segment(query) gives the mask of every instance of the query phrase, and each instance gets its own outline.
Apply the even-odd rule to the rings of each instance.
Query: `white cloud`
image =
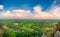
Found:
[[[27,13],[31,13],[31,11],[29,10],[12,10],[12,12],[17,13],[23,13],[23,14]]]
[[[34,8],[34,12],[36,12],[32,14],[31,11],[27,10],[14,10],[10,11],[8,10],[5,12],[0,14],[0,18],[9,19],[7,18],[14,19],[29,19],[27,18],[34,19],[60,19],[60,13],[59,13],[60,11],[60,7],[55,6],[49,11],[44,11],[44,13],[41,9],[43,8],[41,6],[37,6],[35,7]],[[11,14],[11,12],[12,12],[12,13]]]
[[[32,15],[30,11],[28,10],[13,10],[11,11],[7,10],[6,12],[3,12],[0,14],[0,18],[9,19],[9,18],[12,19],[24,19],[27,18],[25,19],[30,18],[31,14]]]
[[[33,11],[34,13],[32,15],[32,11],[28,10],[22,10],[20,9],[21,10],[16,9],[18,10],[13,10],[11,11],[7,10],[7,11],[0,14],[0,18],[9,19],[60,19],[60,7],[56,6],[55,7],[55,2],[51,5],[51,9],[47,11],[42,12],[44,11],[42,11],[42,7],[38,5],[33,8],[34,10]]]
[[[4,6],[2,5],[0,5],[0,9],[3,9]]]
[[[40,7],[34,9],[38,9],[38,10],[35,10],[36,11],[36,15],[35,16],[36,18],[38,18],[38,19],[60,19],[60,7],[57,6],[53,6],[52,9],[49,11],[48,12],[45,11],[45,12],[42,12]],[[39,9],[38,8],[39,8]]]

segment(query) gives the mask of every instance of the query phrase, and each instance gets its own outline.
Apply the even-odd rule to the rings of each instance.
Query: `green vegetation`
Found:
[[[54,28],[55,26],[54,26],[54,22],[51,21],[44,21],[43,22],[39,20],[2,20],[0,21],[0,30],[2,30],[3,31],[3,33],[0,33],[0,35],[2,35],[3,37],[36,37],[37,36],[41,37],[43,33],[47,34],[50,31],[51,28]],[[2,29],[3,29],[3,30]],[[0,32],[1,32],[1,31]]]

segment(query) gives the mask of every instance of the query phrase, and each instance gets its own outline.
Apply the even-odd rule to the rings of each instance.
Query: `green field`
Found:
[[[50,29],[55,27],[55,23],[59,22],[59,20],[22,20],[14,19],[16,20],[12,19],[11,20],[7,19],[9,20],[0,20],[0,36],[7,37],[37,37],[35,36],[41,37],[43,34],[43,32],[46,36],[47,34],[47,33],[51,31],[52,30]]]

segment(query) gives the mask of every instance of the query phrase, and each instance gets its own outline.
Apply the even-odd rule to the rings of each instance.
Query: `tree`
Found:
[[[0,23],[0,37],[4,36],[3,35],[4,30],[3,25],[4,24]]]

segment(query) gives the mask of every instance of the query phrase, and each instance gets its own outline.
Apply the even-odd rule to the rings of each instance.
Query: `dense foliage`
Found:
[[[43,22],[39,20],[4,20],[2,21],[1,21],[0,26],[0,30],[1,30],[3,26],[4,31],[3,29],[3,33],[1,33],[3,37],[34,37],[38,36],[41,37],[43,33],[47,34],[50,30],[50,29],[54,27],[54,23],[49,21],[43,21]]]

